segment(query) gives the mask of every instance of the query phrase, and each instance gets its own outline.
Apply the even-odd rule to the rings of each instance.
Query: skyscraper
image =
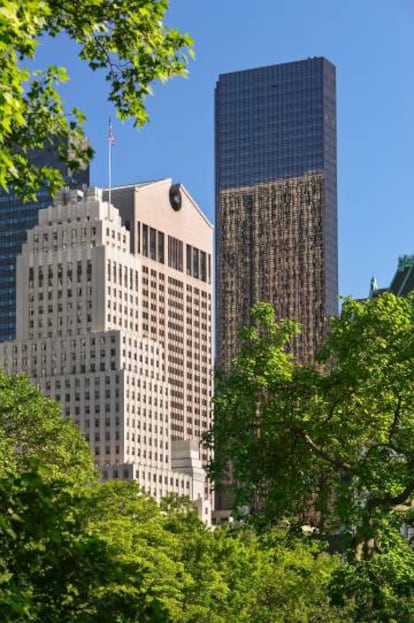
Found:
[[[213,240],[213,230],[212,226],[184,187],[179,184],[172,184],[170,179],[112,188],[111,203],[118,209],[123,224],[130,233],[130,252],[138,257],[142,267],[142,319],[141,330],[144,337],[158,341],[164,348],[166,379],[170,387],[170,405],[171,439],[176,442],[181,440],[198,439],[210,428],[212,380],[212,277],[211,263]],[[206,449],[202,448],[201,455],[203,466],[207,464],[209,457]],[[209,484],[205,482],[205,498],[210,497]]]
[[[220,75],[215,92],[216,240],[217,357],[219,367],[228,368],[238,351],[239,328],[249,322],[249,312],[253,304],[259,301],[269,301],[275,306],[278,317],[300,321],[303,331],[292,345],[292,352],[298,362],[310,362],[321,346],[326,329],[326,318],[337,312],[337,195],[336,172],[336,107],[335,68],[328,60],[315,58]]]
[[[10,187],[9,192],[0,191],[0,342],[14,339],[16,334],[16,259],[27,237],[27,231],[37,224],[39,210],[48,206],[52,200],[46,189],[39,190],[36,201],[22,201]],[[30,154],[29,159],[34,165],[40,168],[46,166],[58,169],[62,174],[66,185],[71,188],[80,187],[84,184],[89,186],[89,167],[87,166],[78,172],[72,174],[68,168],[59,158],[56,147],[52,146],[50,148],[38,150]]]
[[[210,426],[211,362],[211,293],[210,262],[212,242],[212,227],[184,187],[167,179],[112,189],[112,199],[121,206],[122,214],[104,199],[100,189],[64,190],[49,208],[38,211],[38,224],[30,232],[17,261],[17,340],[0,344],[0,366],[9,372],[26,372],[43,391],[61,403],[63,416],[72,418],[85,435],[103,478],[137,479],[146,492],[158,499],[170,492],[187,495],[194,500],[203,519],[210,519],[210,493],[202,463],[208,459],[200,451],[200,435]]]

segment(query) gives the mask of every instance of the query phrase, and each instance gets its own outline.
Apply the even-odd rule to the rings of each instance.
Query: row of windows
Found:
[[[138,227],[137,231],[138,235],[138,252],[146,257],[164,264],[165,238],[165,234],[145,224],[138,223]],[[186,270],[187,274],[206,282],[211,280],[211,256],[205,252],[198,249],[190,245],[186,245]],[[183,242],[171,236],[168,236],[168,266],[177,270],[183,271]]]
[[[152,476],[150,472],[147,473],[143,470],[141,473],[137,470],[135,474],[136,479],[140,478],[145,481],[152,482],[161,484],[164,482],[165,485],[175,486],[177,489],[180,485],[183,490],[184,487],[184,479],[180,482],[178,478],[163,476],[159,474],[157,479],[157,474],[153,473]],[[131,477],[130,470],[127,468],[121,469],[123,470],[113,469],[111,473],[108,473],[108,470],[104,469],[102,473],[103,480],[107,480],[109,476],[110,477],[117,479],[121,478],[125,479],[129,479]],[[186,488],[189,489],[190,484],[188,480],[186,482]]]
[[[84,377],[84,386],[88,388],[91,384],[98,388],[101,384],[110,385],[111,383],[111,379],[114,379],[116,384],[119,384],[119,375],[110,376],[108,375],[104,377],[98,376],[91,379],[90,377]],[[66,378],[64,384],[67,389],[71,386],[71,380],[75,387],[80,387],[81,383],[81,378],[77,377],[73,378]],[[57,389],[63,386],[63,379],[55,379],[55,386]],[[51,386],[51,382],[50,380],[45,383],[45,389],[50,392]]]
[[[115,230],[111,230],[108,228],[106,228],[106,233],[107,239],[111,238],[114,243],[116,239],[118,243],[120,243],[121,239],[121,232],[115,232]],[[122,241],[125,246],[126,243],[126,235],[122,233]]]
[[[54,367],[50,370],[42,367],[38,375],[38,370],[34,369],[29,373],[33,378],[49,376],[51,371],[52,375],[64,374],[71,374],[102,371],[105,372],[110,370],[113,371],[117,370],[115,363],[113,361],[109,366],[102,363],[99,366],[92,362],[88,367],[84,364],[73,364],[70,366]],[[13,368],[15,371],[17,364],[17,360],[13,359]]]
[[[68,262],[64,267],[61,262],[56,265],[50,264],[47,267],[39,266],[36,272],[33,266],[29,266],[29,287],[33,289],[35,280],[37,287],[43,287],[45,278],[47,277],[47,285],[51,287],[57,283],[58,287],[62,288],[64,277],[67,287],[71,285],[75,281],[74,272],[76,275],[76,281],[78,284],[82,282],[85,276],[87,282],[90,283],[92,280],[92,261],[88,259],[86,263],[81,261],[73,262]]]
[[[68,230],[59,230],[59,232],[55,230],[51,232],[43,232],[43,234],[35,233],[33,235],[33,243],[37,245],[40,241],[46,243],[50,241],[57,241],[59,237],[63,240],[68,240],[69,236],[73,240],[77,240],[79,233],[79,237],[85,238],[89,232],[86,227],[82,227],[82,228],[78,233],[78,229],[72,229],[70,236]],[[94,225],[90,230],[91,235],[94,236],[96,235],[96,228]]]
[[[139,288],[138,271],[116,263],[115,261],[107,260],[107,277],[108,281],[126,287],[129,287],[129,289],[134,289],[134,287],[137,292]]]
[[[137,241],[138,253],[142,253],[146,257],[164,264],[164,245],[165,237],[164,233],[153,228],[145,224],[142,224],[142,236],[141,233],[141,223],[138,221],[137,228]]]
[[[211,268],[210,263],[211,262],[210,255],[205,252],[198,249],[187,244],[186,247],[186,273],[205,282],[210,281]]]

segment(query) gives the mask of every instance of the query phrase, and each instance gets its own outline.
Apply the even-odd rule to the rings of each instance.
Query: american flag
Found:
[[[109,146],[111,147],[114,145],[115,141],[115,137],[113,133],[112,124],[111,120],[109,117],[109,121],[108,138]]]

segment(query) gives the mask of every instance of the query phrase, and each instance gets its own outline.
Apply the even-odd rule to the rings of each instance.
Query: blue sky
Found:
[[[339,274],[340,294],[362,297],[368,293],[370,276],[375,275],[380,285],[388,285],[395,270],[399,255],[414,252],[414,0],[171,0],[168,23],[190,33],[195,41],[196,58],[191,64],[188,79],[177,78],[164,85],[155,85],[154,94],[147,102],[151,121],[141,130],[134,129],[130,123],[113,122],[116,141],[112,154],[112,184],[117,185],[169,176],[184,184],[210,219],[214,219],[213,91],[219,73],[324,55],[337,66],[339,253]],[[75,48],[60,37],[57,41],[43,43],[39,51],[39,64],[52,63],[68,66],[71,81],[61,89],[68,106],[78,105],[87,115],[86,131],[97,153],[91,168],[92,184],[107,185],[107,118],[115,113],[106,99],[106,85],[101,74],[91,72],[77,60]]]

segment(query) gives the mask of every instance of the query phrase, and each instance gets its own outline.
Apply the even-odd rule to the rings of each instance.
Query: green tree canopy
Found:
[[[327,586],[336,571],[342,567],[339,558],[322,553],[323,544],[304,539],[293,538],[282,529],[272,530],[260,537],[247,527],[223,528],[213,531],[187,532],[182,541],[184,567],[189,577],[183,588],[183,606],[179,621],[183,623],[225,623],[232,621],[239,623],[309,623],[323,620],[327,623],[336,623],[339,619],[347,623],[348,604],[331,605]]]
[[[37,45],[41,36],[54,37],[62,32],[79,45],[79,56],[91,69],[104,71],[109,90],[108,99],[114,104],[121,119],[132,118],[135,125],[140,126],[147,120],[144,102],[146,96],[151,93],[153,81],[164,81],[173,76],[185,74],[192,41],[189,36],[165,25],[164,20],[169,0],[42,0],[0,0],[0,186],[4,188],[12,186],[20,196],[33,196],[41,184],[47,184],[52,195],[63,184],[59,172],[46,167],[38,168],[28,163],[27,154],[34,150],[57,142],[61,159],[75,171],[92,156],[92,151],[85,141],[82,126],[84,117],[79,109],[66,110],[58,91],[58,85],[68,79],[66,69],[52,65],[44,70],[34,70],[27,68],[35,65]]]
[[[396,531],[383,530],[381,535],[382,547],[371,559],[359,562],[351,561],[338,566],[330,577],[328,591],[332,605],[349,608],[353,613],[353,620],[362,623],[400,623],[414,623],[414,553],[411,544],[400,536]]]
[[[289,536],[284,529],[258,536],[249,528],[210,530],[199,521],[188,499],[169,496],[159,505],[143,493],[136,482],[113,481],[101,484],[97,481],[88,449],[74,425],[62,418],[58,404],[42,396],[25,376],[0,374],[0,618],[2,622],[103,623],[225,623],[232,621],[239,623],[317,623],[322,617],[326,622],[347,621],[347,597],[338,596],[336,606],[329,603],[328,584],[342,568],[339,559],[322,553],[322,544]]]
[[[75,487],[97,482],[92,457],[87,443],[71,419],[62,419],[61,408],[59,404],[41,394],[25,375],[8,375],[0,370],[0,437],[3,441],[3,464],[8,464],[14,471],[23,471],[34,464],[29,460],[34,460],[40,471],[48,481],[63,478]]]
[[[60,405],[40,394],[24,375],[6,375],[0,371],[0,620],[6,622],[86,622],[101,621],[105,623],[149,621],[168,622],[180,608],[183,570],[176,553],[178,549],[177,539],[166,524],[166,518],[157,504],[142,493],[136,482],[119,482],[99,483],[88,446],[73,422],[62,418]]]
[[[219,378],[215,403],[215,424],[209,441],[216,444],[216,458],[211,467],[211,474],[219,484],[225,464],[232,463],[237,505],[249,504],[251,510],[272,523],[285,518],[307,518],[329,533],[344,532],[353,537],[354,556],[360,560],[369,558],[377,548],[381,548],[380,535],[385,521],[400,525],[411,508],[414,492],[414,329],[414,295],[403,299],[387,294],[363,303],[349,299],[344,301],[340,317],[332,319],[330,332],[319,360],[314,366],[296,366],[285,350],[295,328],[289,323],[276,321],[271,307],[263,303],[254,308],[252,327],[243,331],[241,352],[230,373]]]

